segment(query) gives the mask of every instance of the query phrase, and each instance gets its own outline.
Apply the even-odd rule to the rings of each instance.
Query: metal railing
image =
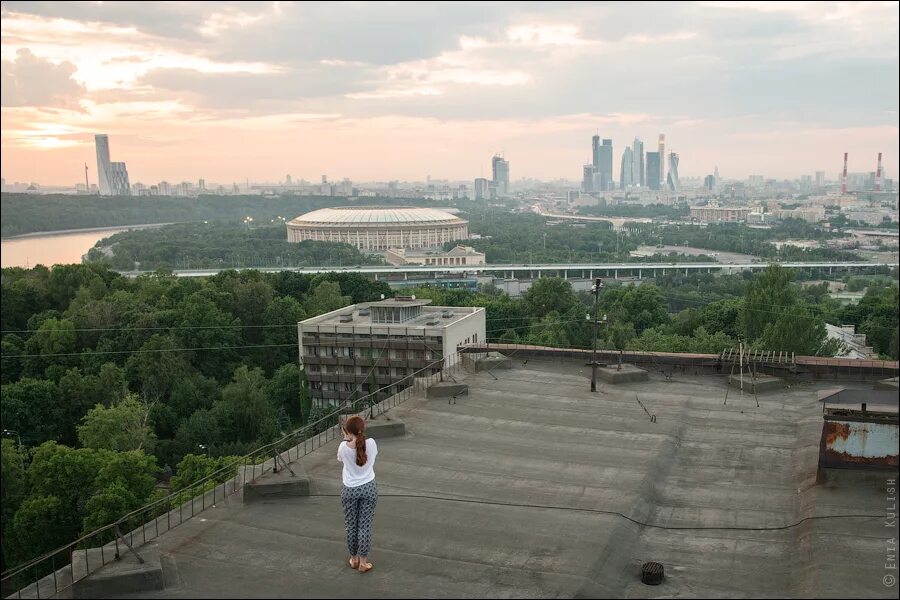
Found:
[[[358,414],[366,418],[375,418],[428,388],[432,384],[464,367],[459,352],[439,359],[397,381],[369,393],[352,401],[342,400],[327,415],[270,443],[260,447],[181,489],[131,512],[112,523],[89,533],[68,544],[37,557],[2,574],[2,597],[29,598],[51,598],[130,551],[143,563],[139,546],[158,537],[225,499],[270,471],[277,472],[280,466],[298,460],[331,441],[340,434],[339,420],[342,415]],[[373,402],[379,393],[396,386],[402,387],[398,392],[378,402]]]

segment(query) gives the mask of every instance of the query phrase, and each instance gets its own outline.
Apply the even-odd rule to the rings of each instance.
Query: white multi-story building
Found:
[[[412,385],[415,377],[429,376],[450,365],[450,357],[465,345],[483,343],[486,335],[486,313],[483,307],[439,307],[430,305],[430,301],[401,296],[376,302],[356,304],[298,322],[301,366],[305,369],[313,400],[317,405],[332,404],[361,397],[385,387],[376,397],[380,400]]]

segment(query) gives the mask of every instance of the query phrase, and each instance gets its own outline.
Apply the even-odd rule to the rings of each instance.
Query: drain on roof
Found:
[[[658,585],[663,581],[664,575],[664,568],[662,564],[657,562],[647,562],[642,565],[641,576],[641,580],[644,584],[651,585]]]

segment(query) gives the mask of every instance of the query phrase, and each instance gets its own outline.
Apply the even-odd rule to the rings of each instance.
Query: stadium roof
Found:
[[[340,207],[320,209],[301,215],[289,222],[294,225],[347,227],[352,226],[415,225],[420,224],[432,225],[437,224],[457,224],[466,222],[456,216],[441,210],[431,208],[409,207],[368,207]]]

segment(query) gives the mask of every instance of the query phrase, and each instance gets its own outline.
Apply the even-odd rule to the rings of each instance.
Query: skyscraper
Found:
[[[110,194],[115,196],[130,195],[130,183],[125,162],[111,162],[108,177],[108,181],[110,188]]]
[[[824,187],[824,183],[825,173],[824,171],[816,171],[815,178],[815,184],[818,189]]]
[[[659,186],[653,189],[660,189],[661,185],[665,184],[665,167],[664,163],[665,159],[665,134],[659,134],[658,145],[658,153],[660,161],[659,174]]]
[[[711,174],[704,177],[704,186],[707,191],[712,192],[715,188],[715,176]]]
[[[493,182],[497,190],[497,193],[503,195],[507,195],[509,188],[509,162],[499,155],[495,155],[492,160],[492,164]]]
[[[678,164],[679,158],[678,153],[670,152],[669,157],[667,182],[668,184],[669,190],[676,193],[680,191],[680,185],[678,173]]]
[[[583,171],[582,192],[590,192],[594,190],[593,182],[594,176],[594,168],[593,164],[585,164],[583,167]]]
[[[130,195],[130,186],[125,162],[110,162],[110,156],[108,134],[95,134],[95,141],[98,169],[98,182],[101,195]]]
[[[656,190],[660,190],[660,171],[661,169],[660,152],[647,152],[646,157],[647,173],[646,177],[647,185],[650,189]]]
[[[601,188],[604,192],[613,188],[613,148],[611,139],[603,139],[603,143],[599,148],[599,171],[601,184]]]
[[[595,134],[592,138],[592,164],[595,170],[599,172],[600,158],[600,136]]]
[[[634,165],[633,152],[630,147],[626,146],[621,159],[620,178],[620,189],[625,189],[635,184],[634,179]]]
[[[104,134],[97,134],[95,137],[95,143],[97,159],[97,164],[98,182],[101,195],[111,195],[108,176],[110,168],[110,159],[108,135]]]
[[[474,194],[476,200],[481,200],[489,198],[489,183],[487,179],[482,177],[474,179]]]
[[[636,137],[633,143],[632,153],[634,163],[633,167],[634,179],[633,183],[642,187],[646,185],[645,175],[644,152],[644,144],[640,139]]]

